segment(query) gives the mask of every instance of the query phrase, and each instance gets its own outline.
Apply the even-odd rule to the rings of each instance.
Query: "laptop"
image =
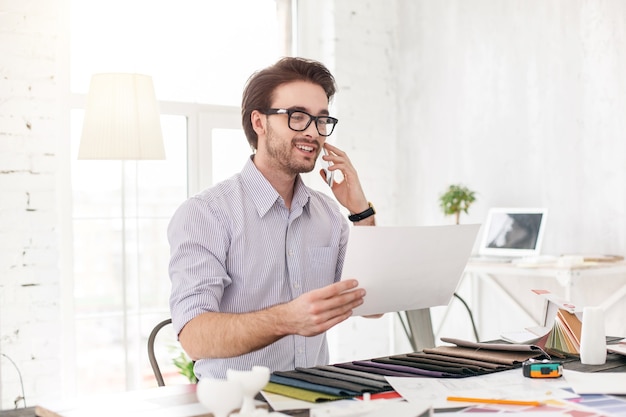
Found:
[[[342,279],[354,278],[359,281],[359,287],[366,290],[365,302],[353,311],[353,316],[358,316],[419,309],[443,305],[447,305],[452,298],[471,253],[480,228],[478,224],[471,225],[417,226],[413,227],[359,226],[351,228],[343,269]]]
[[[523,258],[540,257],[547,216],[547,209],[543,208],[491,208],[488,213],[487,219],[485,223],[477,256],[472,256],[471,261],[478,261],[509,262]]]

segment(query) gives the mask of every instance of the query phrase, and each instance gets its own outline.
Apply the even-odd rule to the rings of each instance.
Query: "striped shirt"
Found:
[[[240,173],[186,200],[173,215],[168,228],[168,236],[171,252],[169,271],[172,284],[170,306],[174,328],[177,335],[189,320],[205,312],[241,313],[255,311],[292,300],[304,293],[340,280],[349,232],[348,224],[337,203],[328,196],[306,186],[298,175],[290,211],[278,193],[258,170],[250,157]],[[198,377],[225,378],[227,369],[249,370],[254,365],[268,366],[271,370],[290,370],[296,367],[310,367],[329,363],[326,335],[322,334],[314,337],[287,336],[264,348],[238,357],[200,360],[195,363],[195,372]]]

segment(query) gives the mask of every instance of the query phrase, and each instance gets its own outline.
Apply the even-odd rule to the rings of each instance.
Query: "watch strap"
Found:
[[[351,222],[357,222],[367,218],[375,214],[376,213],[374,208],[371,202],[368,202],[369,207],[364,211],[360,213],[349,215],[348,218]]]

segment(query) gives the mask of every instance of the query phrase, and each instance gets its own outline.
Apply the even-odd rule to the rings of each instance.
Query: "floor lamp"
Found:
[[[122,160],[121,188],[122,266],[124,318],[123,327],[125,345],[128,345],[128,311],[126,241],[126,204],[125,165],[128,160],[154,160],[165,159],[165,154],[158,105],[151,77],[146,75],[122,73],[104,73],[93,75],[90,83],[82,133],[79,148],[78,159],[107,160]],[[128,363],[128,354],[125,348],[126,363]]]
[[[152,160],[165,159],[165,155],[158,106],[151,77],[146,75],[136,74],[109,73],[93,75],[90,84],[82,133],[78,155],[78,159],[131,160]]]

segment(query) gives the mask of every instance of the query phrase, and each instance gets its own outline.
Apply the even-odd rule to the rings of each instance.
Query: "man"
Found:
[[[338,121],[329,115],[328,105],[336,90],[334,78],[320,62],[298,58],[284,58],[271,66],[252,75],[244,90],[242,104],[242,121],[245,134],[254,152],[240,173],[185,201],[171,219],[168,232],[171,249],[170,274],[172,285],[170,304],[174,328],[184,349],[195,362],[195,372],[198,377],[225,378],[227,368],[248,370],[254,365],[266,366],[272,370],[283,370],[327,364],[329,359],[325,331],[351,316],[352,309],[363,303],[365,292],[354,279],[340,281],[349,230],[348,223],[334,199],[304,185],[299,174],[312,171],[323,147],[329,152],[321,158],[332,164],[330,171],[341,170],[344,180],[332,183],[332,192],[341,205],[348,209],[355,225],[375,225],[374,211],[365,196],[356,171],[344,151],[325,142]],[[326,181],[326,173],[321,169],[320,176]]]

